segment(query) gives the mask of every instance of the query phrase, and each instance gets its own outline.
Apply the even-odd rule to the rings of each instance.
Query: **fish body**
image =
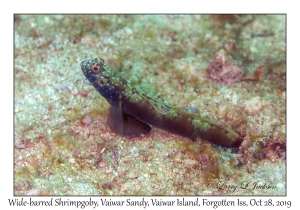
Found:
[[[81,62],[81,67],[84,74],[89,81],[94,87],[108,102],[111,105],[108,113],[107,122],[111,130],[121,135],[130,135],[147,134],[151,129],[150,125],[154,126],[167,131],[173,133],[189,138],[194,141],[199,137],[214,144],[234,148],[238,148],[243,140],[242,136],[225,126],[211,121],[196,114],[194,110],[190,109],[178,108],[172,107],[159,103],[151,98],[140,92],[136,88],[131,86],[128,82],[106,65],[103,59],[99,58],[95,58]]]

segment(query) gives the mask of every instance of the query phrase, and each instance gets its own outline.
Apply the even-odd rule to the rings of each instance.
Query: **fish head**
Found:
[[[107,66],[102,58],[96,58],[87,60],[81,62],[81,68],[85,76],[89,81],[102,96],[112,105],[118,104],[119,102],[120,87],[119,85],[120,81],[120,77],[112,70]]]
[[[83,72],[87,79],[91,82],[91,80],[93,81],[99,76],[97,75],[102,75],[105,70],[105,63],[103,59],[101,58],[94,58],[96,59],[91,59],[81,62],[81,68]]]

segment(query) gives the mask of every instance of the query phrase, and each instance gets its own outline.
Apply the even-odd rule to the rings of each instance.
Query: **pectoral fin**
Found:
[[[109,126],[111,130],[120,135],[132,136],[136,136],[142,134],[146,134],[150,132],[151,128],[149,125],[130,115],[129,115],[122,111],[122,106],[121,105],[117,106],[110,106],[107,118],[107,123]]]
[[[120,135],[124,135],[124,128],[123,115],[121,106],[110,106],[107,118],[107,123],[111,130]]]

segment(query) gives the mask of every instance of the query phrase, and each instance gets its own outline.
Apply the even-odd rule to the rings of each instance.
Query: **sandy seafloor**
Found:
[[[14,20],[15,26],[14,49],[15,60],[14,69],[14,195],[286,195],[286,189],[286,24],[285,15],[243,15],[239,16],[193,15],[15,15]],[[237,153],[224,148],[216,147],[200,139],[195,142],[153,127],[150,135],[132,138],[124,137],[114,134],[106,124],[108,104],[85,78],[80,68],[80,63],[84,60],[100,56],[112,68],[139,90],[162,103],[179,107],[193,107],[198,109],[201,115],[228,126],[245,136],[244,140]],[[243,78],[229,84],[209,77],[208,68],[216,53],[221,50],[227,54],[224,58],[231,60],[243,73]]]

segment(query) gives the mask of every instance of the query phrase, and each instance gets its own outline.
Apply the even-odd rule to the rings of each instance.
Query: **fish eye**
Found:
[[[95,73],[99,73],[101,70],[101,68],[99,64],[95,64],[91,66],[91,71]]]

